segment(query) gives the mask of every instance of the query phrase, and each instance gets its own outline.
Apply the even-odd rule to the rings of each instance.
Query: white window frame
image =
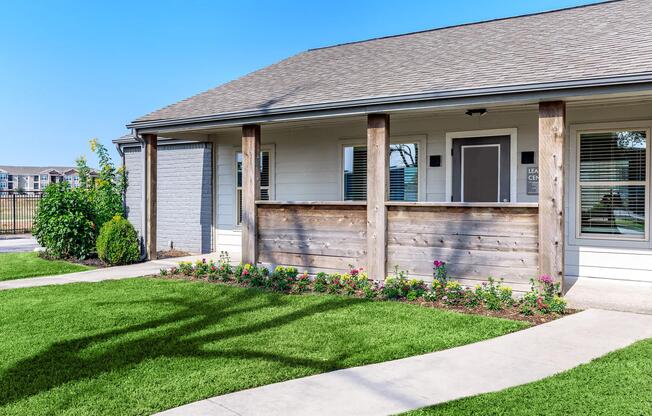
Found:
[[[621,246],[643,248],[650,247],[650,142],[650,136],[652,129],[652,121],[647,121],[597,123],[572,125],[570,129],[571,141],[570,147],[571,151],[570,159],[574,165],[569,170],[571,174],[571,182],[575,186],[570,191],[569,205],[573,207],[570,211],[574,216],[568,220],[569,227],[573,227],[568,234],[573,237],[568,244],[573,246],[590,243],[606,246]],[[580,159],[580,135],[587,133],[603,133],[617,131],[646,131],[646,178],[644,182],[645,188],[645,234],[644,239],[620,235],[598,234],[582,234],[581,229],[580,183],[579,177]],[[610,186],[629,185],[643,182],[641,181],[634,181],[614,182],[608,181]],[[600,186],[603,182],[594,182],[595,186]]]
[[[453,168],[452,145],[453,139],[493,137],[498,136],[510,136],[510,200],[506,203],[512,203],[517,202],[517,175],[518,163],[517,159],[518,139],[518,128],[506,128],[504,129],[473,130],[467,131],[454,131],[445,133],[445,167],[446,171],[445,188],[445,201],[450,202],[452,198],[453,190],[452,182],[453,172]]]
[[[390,136],[390,145],[397,144],[407,144],[414,143],[418,144],[418,167],[417,171],[418,179],[418,189],[417,202],[425,201],[426,193],[426,173],[425,166],[427,162],[427,135],[408,135],[404,136]],[[341,201],[345,201],[344,188],[344,149],[347,147],[367,146],[367,140],[360,138],[345,138],[339,140],[338,147],[338,158],[339,166],[338,175],[339,197]]]
[[[267,187],[270,201],[275,200],[275,144],[266,144],[260,146],[260,152],[269,152],[269,186]],[[242,189],[237,183],[237,155],[242,152],[241,146],[235,146],[232,157],[234,180],[234,210],[233,215],[235,229],[241,229],[241,223],[238,222],[238,214],[240,202],[238,196],[238,191]],[[264,187],[260,188],[264,190]]]

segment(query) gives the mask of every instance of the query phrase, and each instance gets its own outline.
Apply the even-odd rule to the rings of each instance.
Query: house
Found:
[[[529,278],[548,273],[567,286],[579,278],[652,281],[652,241],[650,237],[650,155],[647,149],[652,125],[652,10],[649,0],[624,0],[386,37],[309,50],[129,122],[132,135],[116,140],[130,176],[126,199],[130,219],[144,238],[149,258],[170,245],[193,252],[227,251],[244,261],[291,265],[310,271],[344,269],[350,264],[365,266],[372,278],[382,278],[396,265],[415,276],[430,277],[433,259],[446,261],[453,276],[470,283],[490,277],[502,278],[517,290],[526,288]]]
[[[42,191],[47,184],[66,181],[73,187],[79,187],[79,175],[76,167],[48,167],[26,166],[6,166],[0,165],[0,192],[5,193],[16,192],[33,193]],[[97,173],[92,170],[91,177],[96,177]]]

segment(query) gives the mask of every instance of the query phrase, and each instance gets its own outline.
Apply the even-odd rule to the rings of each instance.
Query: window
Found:
[[[38,182],[39,180],[39,175],[35,175],[34,174],[33,179],[34,182]]]
[[[579,223],[579,235],[583,237],[634,239],[647,239],[647,203],[647,131],[601,131],[579,133],[578,142],[579,153],[578,158],[578,212],[581,219]]]
[[[33,185],[33,189],[35,190],[39,190],[39,182],[34,182]]]
[[[270,182],[270,161],[271,155],[270,151],[265,150],[261,151],[260,160],[261,165],[260,190],[260,200],[269,200],[271,191]],[[242,169],[243,157],[242,152],[236,152],[236,205],[237,225],[240,225],[242,221]]]
[[[417,201],[419,188],[418,155],[418,143],[403,143],[401,144],[391,144],[389,152],[389,201]],[[366,200],[367,182],[367,146],[345,146],[343,157],[343,200]]]
[[[8,181],[11,182],[13,181],[13,175],[8,175]]]

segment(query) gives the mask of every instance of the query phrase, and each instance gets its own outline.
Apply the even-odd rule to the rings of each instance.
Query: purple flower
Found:
[[[554,279],[549,275],[542,275],[538,277],[539,282],[543,283],[547,285],[550,285],[554,283]]]
[[[435,260],[433,264],[437,268],[444,266],[445,264],[444,262],[439,260]]]

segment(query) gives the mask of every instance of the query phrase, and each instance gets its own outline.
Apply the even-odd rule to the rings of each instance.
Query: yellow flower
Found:
[[[88,142],[90,143],[90,147],[92,152],[95,152],[97,145],[97,138],[93,138]]]

